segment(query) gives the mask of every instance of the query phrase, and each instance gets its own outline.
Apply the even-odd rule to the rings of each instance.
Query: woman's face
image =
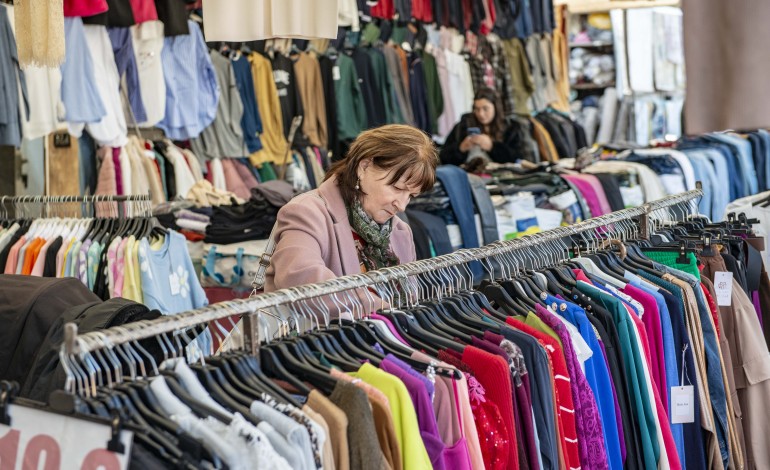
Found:
[[[393,184],[389,184],[391,172],[375,167],[370,160],[364,160],[359,167],[358,175],[360,179],[361,201],[364,211],[375,221],[379,224],[384,224],[393,217],[396,213],[404,211],[410,200],[420,194],[420,187],[406,182],[410,176],[406,173],[401,179]]]
[[[484,99],[475,100],[473,104],[473,112],[475,116],[479,123],[485,126],[490,124],[495,118],[495,111],[494,104],[487,99],[483,98]]]

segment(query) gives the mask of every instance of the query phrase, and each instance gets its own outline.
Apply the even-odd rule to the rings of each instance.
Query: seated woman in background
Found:
[[[514,153],[512,142],[515,137],[515,130],[506,125],[500,101],[495,91],[489,88],[482,88],[475,94],[472,113],[463,115],[460,120],[448,135],[440,154],[441,164],[448,164],[461,165],[480,157],[499,163],[511,163],[519,159]]]

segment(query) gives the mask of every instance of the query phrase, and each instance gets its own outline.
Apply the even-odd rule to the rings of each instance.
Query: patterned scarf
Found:
[[[390,236],[392,232],[392,220],[382,225],[374,221],[364,210],[359,200],[355,200],[352,205],[348,207],[348,216],[352,229],[364,240],[364,246],[359,248],[359,256],[367,271],[375,270],[387,267],[398,265],[400,262],[390,247]]]

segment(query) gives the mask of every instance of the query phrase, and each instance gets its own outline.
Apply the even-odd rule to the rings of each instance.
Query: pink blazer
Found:
[[[319,282],[341,276],[360,273],[360,264],[345,206],[334,177],[325,182],[317,189],[295,197],[278,212],[275,236],[276,247],[266,274],[265,292],[305,284]],[[415,261],[416,254],[410,226],[398,217],[394,217],[391,238],[391,247],[401,263]]]

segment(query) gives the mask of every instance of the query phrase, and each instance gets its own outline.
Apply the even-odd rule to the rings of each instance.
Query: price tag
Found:
[[[120,439],[125,447],[125,452],[121,454],[107,450],[107,444],[111,437],[111,428],[107,425],[25,407],[9,405],[9,410],[12,426],[0,425],[0,466],[4,469],[36,469],[55,470],[70,469],[93,470],[122,470],[127,468],[134,434],[130,431],[122,431]]]
[[[723,272],[719,271],[715,273],[714,283],[717,299],[718,306],[731,306],[732,288],[732,284],[733,276],[732,272]]]
[[[334,65],[332,71],[333,75],[333,79],[334,81],[338,81],[341,79],[341,75],[339,66]]]
[[[180,280],[176,272],[172,272],[169,276],[170,288],[171,295],[179,295],[181,288],[180,284]]]
[[[672,424],[690,423],[694,422],[694,387],[690,385],[688,386],[671,387],[671,420]]]

